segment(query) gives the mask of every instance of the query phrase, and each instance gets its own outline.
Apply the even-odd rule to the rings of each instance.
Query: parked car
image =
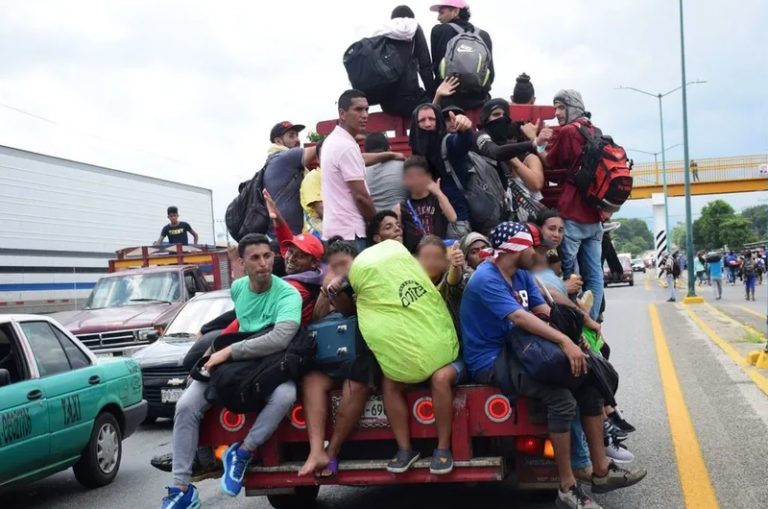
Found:
[[[119,470],[122,452],[122,441],[133,433],[146,416],[147,404],[142,398],[141,377],[138,364],[129,358],[111,360],[99,363],[96,358],[80,341],[53,319],[36,315],[0,315],[0,459],[0,492],[72,467],[77,481],[89,488],[103,486],[113,481]]]
[[[604,264],[604,287],[607,287],[611,284],[619,284],[628,283],[629,286],[634,286],[634,274],[632,264],[630,258],[620,254],[618,257],[623,269],[623,273],[620,275],[613,274],[607,264]]]
[[[645,273],[646,271],[646,264],[643,259],[639,258],[631,260],[632,268],[633,272],[640,272]]]
[[[175,411],[175,405],[185,388],[188,372],[182,365],[183,358],[198,338],[201,326],[234,307],[229,290],[221,290],[198,295],[184,305],[158,340],[147,347],[135,353],[132,358],[140,364],[143,379],[144,397],[149,405],[146,422],[151,422],[160,417],[172,418]]]

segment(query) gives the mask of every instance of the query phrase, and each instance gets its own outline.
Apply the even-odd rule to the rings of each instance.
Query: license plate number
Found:
[[[106,359],[113,358],[114,356],[114,354],[110,352],[107,352],[103,353],[97,353],[95,354],[97,358],[102,359]]]
[[[183,393],[183,389],[161,389],[161,403],[176,403],[180,398]]]
[[[359,420],[359,428],[381,428],[388,427],[389,423],[386,415],[384,411],[383,401],[381,396],[371,396],[367,401],[365,405],[364,410]],[[339,396],[332,396],[332,404],[334,423],[341,399]]]

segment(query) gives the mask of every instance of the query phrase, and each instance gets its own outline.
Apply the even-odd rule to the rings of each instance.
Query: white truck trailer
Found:
[[[54,157],[0,145],[0,313],[41,312],[75,309],[82,307],[96,281],[108,271],[108,261],[121,248],[151,244],[158,238],[162,228],[167,223],[166,210],[171,204],[178,207],[182,221],[188,222],[200,236],[199,244],[215,243],[212,190],[156,178],[149,177]]]

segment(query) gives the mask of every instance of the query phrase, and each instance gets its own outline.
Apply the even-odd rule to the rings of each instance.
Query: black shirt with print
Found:
[[[185,222],[180,222],[175,225],[167,224],[162,230],[161,237],[167,237],[170,244],[177,244],[188,245],[188,237],[187,232],[191,232],[192,230],[191,226]]]
[[[414,252],[419,242],[424,235],[430,234],[435,235],[441,238],[445,238],[448,225],[448,221],[441,209],[438,200],[434,195],[431,194],[426,197],[421,199],[410,199],[400,204],[403,233],[403,243],[409,251]],[[418,220],[415,219],[411,208],[416,214]]]

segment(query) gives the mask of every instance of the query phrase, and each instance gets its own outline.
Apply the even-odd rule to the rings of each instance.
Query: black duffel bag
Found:
[[[290,380],[298,380],[310,369],[315,353],[316,347],[314,339],[302,327],[285,350],[261,358],[228,362],[217,366],[210,375],[205,397],[208,402],[224,407],[234,412],[243,413],[260,410],[273,391],[280,385]],[[256,333],[238,333],[221,335],[214,340],[212,347],[215,352],[232,344],[264,335],[271,331],[272,326]],[[200,370],[208,360],[209,356],[201,358],[191,375],[198,380],[206,377]]]

